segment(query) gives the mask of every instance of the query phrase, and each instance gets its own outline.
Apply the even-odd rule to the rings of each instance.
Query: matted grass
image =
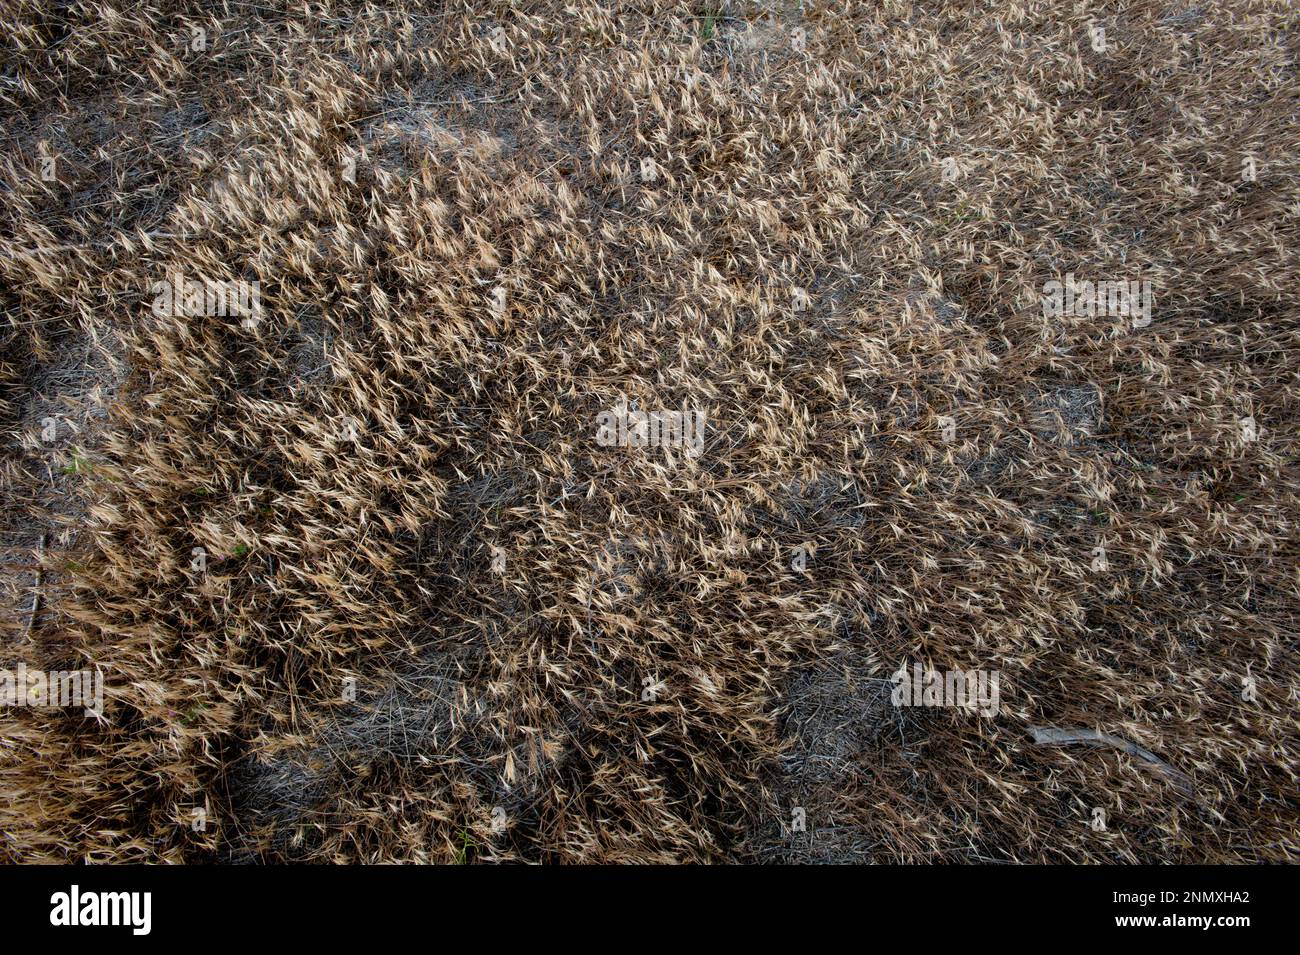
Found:
[[[1288,2],[1095,3],[1090,17],[1063,3],[687,5],[573,2],[408,4],[64,3],[10,0],[0,8],[0,403],[4,592],[0,667],[101,668],[108,698],[99,721],[76,709],[0,708],[0,857],[9,861],[1062,862],[1294,861],[1297,850],[1298,221],[1297,14]],[[909,664],[1001,674],[999,713],[892,705],[890,674]],[[699,411],[707,422],[702,453],[598,443],[597,415],[627,406]],[[1070,274],[1092,281],[1150,281],[1152,320],[1045,312],[1043,287]],[[156,313],[154,285],[175,276],[259,285],[261,319]],[[1041,728],[1093,730],[1124,745],[1036,745]]]

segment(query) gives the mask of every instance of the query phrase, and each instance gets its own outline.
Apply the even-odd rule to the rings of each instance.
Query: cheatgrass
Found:
[[[86,4],[12,0],[0,12],[0,380],[5,583],[0,668],[102,669],[105,711],[0,708],[0,860],[52,862],[359,861],[502,862],[1253,862],[1293,860],[1297,851],[1295,690],[1300,469],[1296,458],[1298,118],[1290,3],[900,4],[335,3],[329,20],[301,5]],[[1000,674],[997,713],[892,702],[890,674],[910,668]],[[598,414],[632,405],[644,411],[697,411],[706,424],[700,450],[596,441]],[[153,304],[169,275],[259,289],[256,317]],[[1112,312],[1102,289],[1152,288],[1150,323]],[[1092,281],[1088,308],[1044,308],[1045,285]]]

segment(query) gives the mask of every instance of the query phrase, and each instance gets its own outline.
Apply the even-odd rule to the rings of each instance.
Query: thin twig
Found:
[[[41,589],[43,581],[43,562],[46,540],[46,536],[43,532],[38,539],[37,558],[32,605],[24,634],[25,638],[30,636],[33,630],[39,609],[41,597]]]

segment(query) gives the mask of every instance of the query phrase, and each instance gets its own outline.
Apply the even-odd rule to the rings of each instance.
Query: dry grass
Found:
[[[76,710],[0,709],[0,857],[13,861],[843,861],[1242,862],[1295,860],[1297,836],[1297,245],[1297,15],[1286,1],[1092,4],[1109,49],[1091,48],[1088,16],[1060,3],[791,4],[763,22],[756,7],[570,3],[431,5],[7,2],[0,7],[0,364],[5,602],[0,665],[102,667],[109,701],[100,722]],[[889,706],[887,678],[903,661],[1002,671],[1000,715]],[[625,397],[645,408],[702,408],[709,428],[700,458],[597,444],[595,417]],[[1157,296],[1150,327],[1099,316],[1044,317],[1039,291],[1065,274],[1151,281]],[[151,286],[173,273],[260,283],[265,321],[153,315]],[[1029,727],[1089,728],[1125,746],[1036,746]],[[1136,752],[1150,753],[1193,782],[1184,792]],[[57,181],[40,178],[41,151],[56,156]],[[790,566],[797,545],[812,546],[806,573]],[[37,436],[51,413],[60,421],[55,442]]]

